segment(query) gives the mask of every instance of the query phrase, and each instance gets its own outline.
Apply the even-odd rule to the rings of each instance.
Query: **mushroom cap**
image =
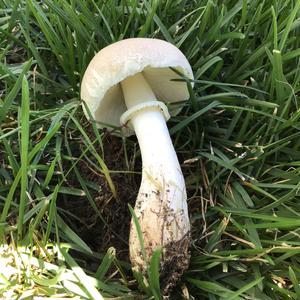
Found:
[[[85,72],[81,85],[81,97],[86,103],[90,111],[91,115],[98,123],[98,127],[105,127],[105,124],[120,127],[120,117],[127,109],[120,83],[124,79],[137,73],[142,72],[158,100],[169,103],[186,100],[190,97],[186,83],[182,81],[173,81],[173,79],[179,79],[182,77],[169,68],[174,68],[187,77],[193,80],[193,74],[190,65],[183,53],[173,45],[163,40],[146,38],[132,38],[119,41],[104,48],[96,54],[89,64]],[[180,111],[176,109],[169,112],[174,115]],[[89,117],[85,109],[84,109],[86,116]],[[126,132],[127,135],[132,132]]]

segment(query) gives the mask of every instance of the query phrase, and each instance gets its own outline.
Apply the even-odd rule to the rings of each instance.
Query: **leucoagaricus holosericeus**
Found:
[[[172,68],[177,70],[188,78],[193,79],[193,74],[190,66],[186,58],[180,50],[173,45],[162,40],[145,38],[131,38],[114,43],[104,48],[94,56],[85,72],[81,86],[81,97],[86,103],[90,111],[91,115],[101,128],[107,125],[122,126],[125,135],[136,134],[139,143],[142,159],[142,179],[134,210],[140,225],[143,236],[147,262],[144,260],[135,224],[131,222],[129,242],[130,258],[133,266],[138,267],[141,271],[145,271],[154,250],[158,248],[162,248],[161,259],[161,265],[162,271],[173,270],[181,271],[187,266],[189,259],[188,251],[190,239],[190,225],[187,206],[187,198],[185,184],[181,169],[165,122],[170,118],[168,109],[164,102],[171,103],[189,99],[189,94],[186,82],[174,79],[182,78]],[[178,114],[179,109],[174,109],[170,114]]]

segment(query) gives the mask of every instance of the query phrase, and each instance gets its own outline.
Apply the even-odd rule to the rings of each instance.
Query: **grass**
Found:
[[[89,61],[98,50],[113,42],[129,37],[150,37],[164,39],[176,45],[184,52],[192,66],[195,76],[195,85],[189,101],[182,103],[182,113],[170,121],[169,128],[184,171],[189,198],[188,202],[192,227],[191,263],[171,299],[258,299],[262,300],[300,299],[299,181],[300,177],[300,118],[299,103],[300,79],[300,0],[233,0],[117,1],[1,0],[0,6],[0,290],[2,299],[42,299],[48,297],[82,299],[162,299],[159,283],[157,279],[159,252],[155,253],[147,281],[131,270],[128,258],[120,260],[118,251],[112,247],[98,253],[78,232],[78,224],[84,225],[73,212],[66,211],[60,203],[73,203],[75,208],[83,198],[94,211],[97,223],[102,227],[109,226],[93,195],[102,188],[97,181],[92,182],[81,173],[82,164],[107,181],[112,195],[117,195],[115,175],[129,177],[132,183],[138,171],[132,162],[131,152],[137,161],[139,157],[135,138],[119,140],[125,150],[124,169],[110,169],[104,154],[103,133],[87,122],[82,112],[79,93],[81,79]]]

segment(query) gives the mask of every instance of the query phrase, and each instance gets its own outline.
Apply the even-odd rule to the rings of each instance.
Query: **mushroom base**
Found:
[[[156,169],[148,168],[143,170],[142,181],[134,209],[143,238],[143,242],[145,251],[145,259],[142,251],[136,227],[132,220],[129,241],[130,253],[130,258],[133,266],[137,266],[140,270],[145,271],[153,253],[158,248],[162,249],[161,260],[163,266],[168,261],[172,261],[172,257],[181,256],[188,253],[188,246],[184,242],[190,231],[190,224],[187,210],[186,193],[184,185],[184,181],[180,170],[165,167],[158,171]]]
[[[181,240],[173,241],[168,244],[164,245],[161,255],[160,266],[160,284],[162,293],[165,297],[166,300],[168,297],[180,279],[184,271],[188,269],[189,264],[190,260],[190,249],[189,251],[191,237],[190,232],[183,236]],[[145,267],[145,264],[140,262],[143,260],[142,253],[140,253],[140,257],[131,257],[132,264],[138,267],[142,274],[147,275],[147,271]],[[149,249],[149,248],[145,250],[149,253],[150,250],[152,254],[155,249]]]
[[[164,294],[168,293],[178,280],[183,272],[188,266],[190,257],[189,253],[190,235],[190,226],[186,204],[186,195],[184,185],[177,186],[172,180],[166,182],[166,178],[172,178],[171,174],[176,175],[176,171],[171,172],[166,169],[166,173],[156,173],[148,169],[143,171],[142,181],[135,207],[135,212],[143,238],[143,242],[145,251],[145,259],[144,257],[135,225],[132,220],[129,240],[130,250],[130,258],[133,266],[146,275],[148,266],[153,252],[157,249],[161,249],[160,266],[160,280],[162,289]],[[177,169],[178,175],[180,174]]]

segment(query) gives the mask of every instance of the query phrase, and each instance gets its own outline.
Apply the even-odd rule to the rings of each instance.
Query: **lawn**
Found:
[[[0,299],[163,299],[196,299],[223,300],[254,299],[259,300],[300,299],[300,108],[300,0],[87,0],[0,0]],[[169,274],[179,279],[172,291],[165,294],[159,278],[158,260],[154,258],[145,279],[131,267],[128,255],[128,236],[131,217],[130,206],[134,206],[141,178],[141,158],[137,138],[114,135],[120,130],[100,130],[84,116],[80,96],[80,85],[84,72],[95,53],[109,44],[130,37],[145,37],[163,39],[177,46],[186,56],[194,72],[194,89],[189,81],[190,99],[180,103],[181,113],[167,123],[185,177],[192,233],[190,266],[183,274]]]

